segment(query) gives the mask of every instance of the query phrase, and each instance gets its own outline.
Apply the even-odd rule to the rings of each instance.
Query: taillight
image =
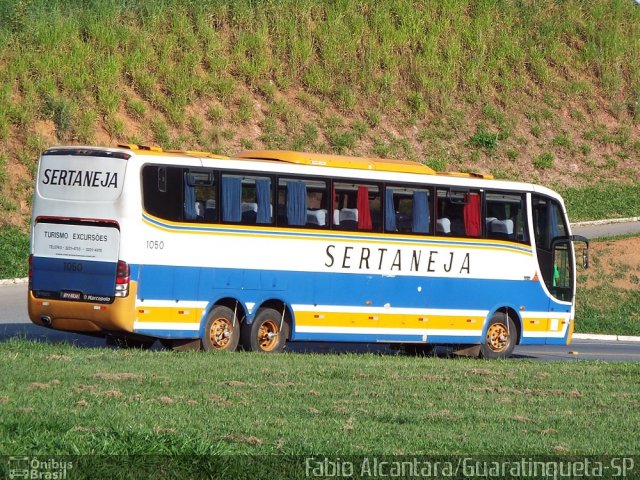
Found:
[[[32,288],[33,266],[33,254],[29,254],[28,265],[28,289],[31,290]]]
[[[115,297],[126,297],[129,291],[130,275],[130,270],[129,266],[125,261],[119,260],[117,265],[115,287]]]

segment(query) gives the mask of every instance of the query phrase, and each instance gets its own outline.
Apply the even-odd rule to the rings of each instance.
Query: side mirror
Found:
[[[581,242],[585,243],[585,248],[582,253],[582,264],[585,269],[589,268],[589,239],[583,236],[578,235],[574,235],[570,237],[573,242]]]

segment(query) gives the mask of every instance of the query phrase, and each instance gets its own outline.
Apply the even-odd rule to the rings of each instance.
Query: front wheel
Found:
[[[280,352],[284,349],[289,332],[289,324],[282,319],[282,314],[271,308],[263,308],[258,311],[254,320],[250,325],[243,325],[242,343],[245,350],[274,353],[275,352]]]
[[[235,351],[239,343],[240,331],[239,321],[235,317],[234,313],[230,308],[223,306],[216,306],[208,315],[202,340],[202,345],[204,350],[214,350]]]
[[[495,313],[491,319],[488,326],[485,341],[480,347],[480,355],[482,358],[493,359],[508,358],[514,350],[517,340],[517,332],[515,324],[509,316],[503,313]]]

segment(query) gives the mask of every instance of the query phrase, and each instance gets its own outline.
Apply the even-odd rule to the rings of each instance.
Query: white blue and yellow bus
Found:
[[[435,345],[476,346],[484,357],[507,357],[517,344],[569,344],[573,330],[576,269],[573,240],[585,240],[571,236],[564,204],[559,194],[538,185],[494,180],[489,176],[436,172],[416,162],[362,158],[284,151],[248,151],[231,158],[201,152],[171,151],[132,145],[115,148],[57,147],[45,151],[40,159],[33,204],[28,310],[33,323],[56,329],[102,335],[129,345],[147,345],[159,338],[164,345],[233,351],[240,345],[251,351],[280,352],[287,341],[356,342],[389,343],[419,349]]]

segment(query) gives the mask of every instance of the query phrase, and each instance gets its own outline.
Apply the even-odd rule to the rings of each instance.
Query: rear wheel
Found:
[[[283,320],[282,314],[271,308],[263,308],[258,311],[254,320],[250,325],[244,324],[243,329],[242,342],[245,350],[273,353],[274,352],[280,352],[284,349],[289,332],[289,324]]]
[[[239,343],[240,331],[239,323],[231,309],[224,306],[216,306],[208,315],[202,340],[202,345],[205,350],[216,350],[235,351]]]
[[[509,316],[503,313],[495,313],[491,319],[488,326],[485,341],[480,347],[480,356],[489,359],[508,358],[514,350],[517,340],[517,330],[514,322]]]

